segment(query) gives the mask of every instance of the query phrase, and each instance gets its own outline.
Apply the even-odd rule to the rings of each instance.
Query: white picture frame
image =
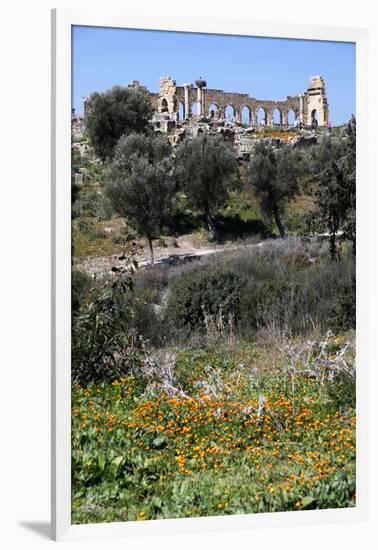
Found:
[[[172,533],[181,533],[277,526],[302,525],[362,521],[368,517],[368,445],[369,441],[368,418],[368,318],[368,287],[367,283],[368,263],[368,121],[368,33],[367,29],[255,22],[247,20],[230,20],[204,19],[199,17],[151,16],[124,11],[100,10],[91,7],[87,10],[76,9],[52,11],[52,535],[55,540],[72,540]],[[70,155],[71,133],[71,28],[75,25],[212,33],[235,35],[356,42],[357,142],[357,502],[355,508],[242,515],[135,522],[71,525],[71,379],[70,374],[71,282],[71,223],[70,180],[71,160]]]

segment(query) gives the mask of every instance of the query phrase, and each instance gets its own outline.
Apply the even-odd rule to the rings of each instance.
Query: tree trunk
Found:
[[[276,206],[273,210],[273,214],[275,222],[280,234],[280,237],[284,239],[286,236],[284,227],[282,224],[277,207]]]
[[[219,233],[215,222],[209,212],[206,212],[206,219],[211,240],[219,241]]]
[[[154,265],[154,254],[152,238],[148,236],[149,237],[147,237],[150,250],[151,265]]]

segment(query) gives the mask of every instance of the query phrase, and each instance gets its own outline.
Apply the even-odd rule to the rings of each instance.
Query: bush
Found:
[[[94,289],[94,283],[92,279],[85,273],[78,270],[72,270],[71,287],[71,295],[72,315],[74,316],[79,312],[80,308],[87,304],[90,296],[91,291]]]
[[[197,268],[185,274],[174,282],[168,301],[166,318],[173,330],[178,329],[186,332],[205,329],[206,316],[216,316],[221,312],[226,319],[236,319],[240,318],[241,301],[247,280],[245,276],[230,268],[219,267],[215,265],[203,270]]]
[[[129,374],[140,368],[143,355],[143,343],[133,326],[132,321],[134,314],[131,298],[133,282],[128,274],[113,281],[108,281],[92,302],[75,317],[73,317],[72,332],[72,382],[84,386],[93,383],[116,380]]]
[[[306,334],[317,328],[321,330],[345,331],[355,328],[355,263],[352,255],[346,253],[339,262],[331,261],[321,245],[288,240],[268,243],[261,248],[253,247],[207,258],[192,265],[171,269],[175,275],[169,286],[169,296],[165,316],[167,324],[163,330],[171,332],[171,338],[186,338],[190,332],[203,332],[206,327],[206,316],[215,317],[221,313],[226,324],[230,318],[240,337],[250,338],[261,327],[272,327],[290,334]]]

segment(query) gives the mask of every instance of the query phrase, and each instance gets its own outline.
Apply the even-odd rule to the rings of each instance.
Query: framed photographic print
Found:
[[[367,30],[233,21],[149,17],[126,13],[53,11],[53,470],[52,491],[54,539],[70,539],[360,520],[367,515],[367,284],[367,105]]]

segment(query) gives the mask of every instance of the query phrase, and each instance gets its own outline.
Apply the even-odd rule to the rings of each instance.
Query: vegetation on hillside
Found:
[[[85,126],[86,132],[96,155],[103,161],[113,156],[114,149],[119,139],[124,135],[134,132],[140,132],[145,133],[148,129],[148,123],[152,114],[152,110],[150,102],[147,96],[141,92],[136,90],[118,86],[114,86],[112,89],[103,93],[95,92],[89,98],[86,105],[85,118]]]
[[[173,166],[171,155],[171,148],[168,141],[162,137],[157,137],[134,134],[121,138],[116,147],[110,173],[110,179],[106,191],[108,197],[115,212],[127,219],[131,227],[137,231],[138,235],[147,238],[150,250],[152,265],[154,262],[153,240],[160,236],[164,220],[168,217],[171,210],[175,186],[172,172]]]
[[[132,89],[114,88],[108,92],[91,96],[86,113],[86,136],[72,145],[72,196],[73,258],[117,255],[124,265],[94,279],[75,268],[72,273],[72,518],[74,523],[133,520],[344,507],[355,506],[355,130],[355,119],[345,127],[318,136],[318,143],[298,150],[288,142],[288,131],[267,128],[252,135],[256,142],[249,162],[237,163],[232,145],[219,136],[203,135],[185,140],[175,148],[147,127],[151,111],[145,95]],[[196,235],[215,242],[209,255],[184,261],[177,256],[153,265],[155,247]],[[150,266],[138,266],[139,250],[147,240],[151,255]],[[267,141],[278,134],[288,143],[275,147]]]
[[[73,500],[72,517],[74,523],[137,520],[346,507],[355,506],[355,441],[353,340],[329,336],[323,341],[275,341],[274,350],[271,342],[264,345],[241,341],[229,346],[225,343],[209,349],[183,350],[176,355],[167,353],[149,358],[144,373],[131,374],[113,382],[73,388],[72,493]]]

